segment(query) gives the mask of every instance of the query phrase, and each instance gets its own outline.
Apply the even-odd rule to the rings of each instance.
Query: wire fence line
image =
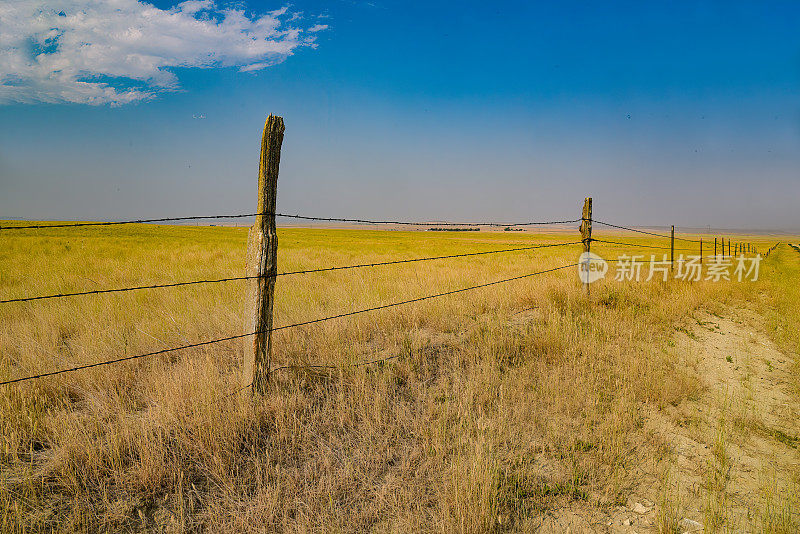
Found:
[[[352,311],[330,316],[299,322],[273,328],[268,332],[274,332],[356,315],[409,304],[483,288],[569,268],[579,266],[578,262],[561,266],[476,285],[392,303]],[[122,357],[110,360],[77,366],[39,374],[2,381],[0,386],[4,386],[82,370],[175,352],[243,338],[259,334],[266,333],[266,331],[255,331],[246,333],[163,349],[147,353]],[[280,369],[291,367],[285,366]]]
[[[594,242],[617,245],[635,247],[639,248],[660,249],[666,250],[687,251],[694,251],[694,249],[678,248],[672,248],[668,246],[646,245],[645,244],[631,243],[620,242],[602,239],[598,239],[592,238],[591,241]]]
[[[274,275],[258,275],[222,278],[137,286],[118,288],[91,290],[69,293],[62,293],[29,297],[22,297],[0,300],[0,304],[24,302],[67,297],[112,293],[185,286],[189,285],[249,280],[264,278],[315,273],[383,266],[408,263],[447,259],[531,250],[556,247],[569,245],[580,244],[580,241],[549,244],[539,244],[531,246],[467,253],[406,259],[381,262],[366,263],[351,265],[281,272]]]
[[[781,243],[779,242],[777,243],[776,243],[766,251],[765,256],[765,258],[769,256],[773,250],[774,251]],[[790,244],[789,246],[791,247],[795,247],[794,246]]]
[[[320,222],[341,222],[376,225],[425,226],[505,227],[540,226],[581,223],[583,218],[540,221],[512,222],[508,223],[488,221],[484,222],[423,221],[389,220],[381,220],[354,218],[309,216],[297,214],[262,212],[254,213],[182,216],[178,217],[146,218],[119,221],[102,221],[76,222],[53,224],[43,224],[0,226],[0,230],[19,230],[119,225],[152,223],[159,222],[176,222],[196,220],[212,220],[250,218],[261,216],[270,216]],[[653,232],[616,224],[590,217],[590,222],[609,227],[652,236],[670,239],[670,235]],[[674,239],[688,242],[701,243],[702,239],[693,239],[686,237],[675,236]]]
[[[592,219],[592,222],[605,226],[629,231],[642,234],[669,239],[671,239],[670,235],[656,233],[633,228],[614,224],[606,222],[596,219]],[[697,243],[701,243],[702,240],[686,238],[677,236],[673,239],[684,241]]]
[[[596,219],[591,219],[592,223],[596,223],[604,226],[652,236],[663,238],[669,240],[673,239],[672,235],[663,234],[615,224]],[[673,240],[695,243],[702,245],[704,244],[711,246],[711,237],[707,240],[699,239],[694,239],[675,235]],[[680,249],[676,248],[673,250],[692,250],[690,249]],[[647,248],[656,248],[651,246]],[[715,234],[718,236],[721,234]],[[668,249],[669,247],[663,247]]]
[[[262,212],[258,213],[207,215],[137,219],[121,221],[104,221],[68,223],[0,226],[0,231],[7,230],[20,230],[98,226],[104,226],[151,223],[160,222],[177,222],[195,220],[212,220],[250,218],[261,216],[273,216],[277,217],[320,222],[342,222],[375,225],[393,225],[417,227],[423,226],[515,228],[525,226],[542,226],[581,223],[584,219],[568,219],[509,223],[495,222],[473,222],[427,221],[380,220],[353,218],[308,216],[296,214]],[[616,224],[590,217],[590,222],[609,227],[671,240],[670,235],[653,232]],[[673,239],[687,242],[702,243],[703,239],[693,239],[676,235]]]
[[[283,272],[265,275],[244,276],[166,283],[13,298],[0,300],[0,304],[18,303],[87,295],[93,295],[236,281],[325,272],[447,259],[526,251],[538,249],[582,244],[586,246],[593,242],[629,247],[668,250],[692,250],[674,248],[674,240],[670,247],[592,238],[590,233],[588,238],[577,241],[560,242],[474,252],[337,266]],[[15,230],[101,226],[210,219],[228,219],[267,216],[292,218],[301,220],[382,225],[421,226],[461,226],[512,227],[542,225],[554,225],[591,222],[610,227],[667,239],[675,239],[702,244],[702,240],[671,236],[623,226],[587,217],[572,219],[510,223],[487,222],[477,223],[447,222],[428,222],[320,217],[263,212],[257,213],[156,218],[119,221],[91,222],[79,222],[66,224],[0,226],[0,230]],[[418,302],[513,281],[577,266],[579,262],[558,267],[430,295],[276,327],[266,330],[261,330],[163,349],[151,352],[112,359],[0,382],[0,386],[8,385],[71,372],[170,353],[327,321]],[[300,366],[292,365],[278,367],[270,371],[298,368],[339,368],[333,365],[308,364]],[[357,365],[366,365],[394,358],[388,358],[357,363]]]
[[[269,216],[321,222],[342,222],[379,225],[424,226],[467,226],[510,227],[567,224],[580,222],[581,219],[543,221],[533,221],[513,223],[487,222],[456,222],[376,220],[348,218],[304,216],[305,215],[263,212],[264,213],[256,213],[221,215],[208,215],[139,219],[120,221],[106,221],[66,223],[43,225],[38,224],[24,225],[0,226],[0,230],[19,230],[100,226],[105,226],[162,222],[174,222],[194,220],[211,220],[249,218],[260,216]]]
[[[285,128],[282,116],[269,115],[264,127],[261,143],[261,158],[259,167],[257,208],[255,213],[148,218],[112,221],[96,221],[43,224],[33,221],[0,227],[0,231],[38,230],[89,227],[102,227],[135,224],[179,222],[197,220],[227,220],[256,218],[255,228],[259,244],[255,269],[256,275],[176,282],[25,297],[21,296],[0,300],[0,304],[18,303],[88,295],[94,295],[244,280],[257,280],[257,286],[253,292],[255,305],[250,318],[255,331],[133,355],[2,381],[0,387],[77,371],[150,357],[255,336],[252,348],[252,366],[246,366],[253,375],[249,385],[256,392],[263,393],[270,374],[271,333],[278,331],[310,325],[493,286],[582,265],[575,263],[429,295],[274,327],[273,314],[275,279],[279,276],[360,268],[503,253],[555,246],[582,244],[584,252],[589,252],[592,241],[629,247],[666,248],[656,246],[592,239],[592,197],[585,197],[581,217],[542,221],[526,221],[513,223],[387,220],[337,217],[324,217],[279,213],[276,205],[280,155]],[[305,221],[345,223],[364,225],[387,225],[400,227],[459,230],[503,227],[507,230],[518,230],[526,226],[551,226],[580,223],[581,240],[487,251],[319,268],[277,273],[277,254],[276,217]],[[668,236],[596,220],[601,225],[663,238]],[[669,239],[674,258],[674,225]],[[304,366],[326,368],[331,366],[313,364]],[[293,366],[282,366],[275,370],[289,369]],[[686,242],[694,240],[678,237]]]

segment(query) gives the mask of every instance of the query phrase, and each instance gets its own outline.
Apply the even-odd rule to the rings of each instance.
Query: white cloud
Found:
[[[306,29],[288,23],[295,19],[286,7],[261,15],[250,15],[243,10],[221,7],[211,0],[187,0],[168,10],[135,0],[0,0],[0,103],[70,102],[74,103],[118,105],[155,98],[160,92],[178,90],[179,84],[174,68],[238,67],[241,72],[255,71],[280,63],[300,47],[314,47],[315,33],[321,29],[319,24]]]
[[[192,14],[202,10],[208,10],[213,8],[215,6],[211,0],[186,0],[178,5],[179,9],[185,13]]]

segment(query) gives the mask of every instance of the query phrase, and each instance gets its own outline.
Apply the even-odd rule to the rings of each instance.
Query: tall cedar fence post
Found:
[[[580,229],[582,241],[583,243],[584,253],[589,253],[591,248],[592,218],[592,197],[586,197],[583,205]],[[589,295],[588,271],[586,275],[585,291],[587,296]],[[589,266],[587,263],[587,270]]]
[[[253,394],[264,394],[268,385],[272,351],[271,340],[271,333],[273,326],[273,307],[274,289],[277,272],[277,237],[275,219],[277,184],[280,160],[280,153],[285,129],[282,117],[270,115],[266,120],[262,137],[258,181],[259,193],[257,215],[251,236],[255,256],[254,265],[248,266],[257,277],[253,282],[255,284],[253,310],[249,324],[255,334],[246,354],[244,379],[245,385],[252,385]]]

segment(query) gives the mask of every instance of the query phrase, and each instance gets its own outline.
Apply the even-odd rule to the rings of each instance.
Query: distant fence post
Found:
[[[245,356],[245,370],[244,377],[245,385],[252,385],[253,393],[264,393],[268,384],[272,351],[271,340],[271,333],[273,326],[273,301],[275,281],[277,273],[277,237],[275,219],[277,183],[279,171],[280,155],[284,132],[284,123],[282,117],[270,115],[267,119],[264,128],[262,138],[258,180],[259,193],[257,215],[251,237],[255,255],[254,265],[250,266],[251,273],[257,277],[254,281],[254,308],[249,320],[250,331],[255,333],[252,343],[248,345],[248,350]]]
[[[717,238],[714,238],[714,255],[716,258],[717,254]]]
[[[703,258],[703,240],[704,239],[700,238],[700,263],[702,266]]]
[[[580,230],[584,249],[584,253],[589,253],[591,244],[592,220],[592,197],[586,197],[584,203],[582,211]],[[585,286],[585,291],[588,297],[589,291],[588,273],[587,275]]]
[[[671,228],[671,235],[670,252],[670,256],[671,270],[674,270],[674,225],[672,225]]]
[[[728,243],[728,256],[731,256],[731,241],[729,238]]]

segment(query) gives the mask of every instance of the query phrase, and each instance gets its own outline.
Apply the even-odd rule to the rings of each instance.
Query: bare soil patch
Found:
[[[649,410],[644,427],[646,436],[665,452],[662,457],[644,461],[637,485],[631,488],[627,501],[602,513],[588,505],[555,510],[541,518],[536,527],[539,532],[600,532],[623,533],[664,532],[799,532],[798,501],[800,482],[800,409],[792,377],[795,356],[782,353],[763,333],[760,317],[750,311],[727,309],[723,316],[700,311],[685,325],[676,327],[673,352],[696,370],[704,386],[699,398]]]

